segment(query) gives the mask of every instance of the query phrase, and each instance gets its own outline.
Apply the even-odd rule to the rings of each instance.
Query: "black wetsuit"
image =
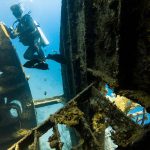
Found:
[[[45,57],[41,47],[42,43],[41,45],[41,38],[36,26],[33,19],[32,18],[29,14],[25,14],[24,16],[17,20],[18,23],[16,27],[17,31],[20,34],[16,35],[18,36],[21,43],[23,43],[23,45],[28,46],[29,46],[25,53],[24,54],[24,58],[28,60],[38,59],[41,60],[45,60]],[[16,37],[14,33],[14,36],[12,32],[11,37],[14,38]]]

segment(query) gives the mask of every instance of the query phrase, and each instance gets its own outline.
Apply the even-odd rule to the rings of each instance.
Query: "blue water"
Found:
[[[50,42],[50,45],[44,48],[45,55],[56,52],[59,53],[59,38],[60,26],[61,6],[61,0],[43,0],[45,1],[39,0],[20,0],[23,4],[25,12],[26,13],[30,11],[31,11],[31,15],[40,25],[43,31]],[[32,93],[34,99],[44,98],[63,94],[62,83],[60,64],[57,63],[53,61],[50,60],[46,62],[49,64],[49,68],[51,68],[47,71],[43,71],[35,69],[28,69],[24,68],[26,75],[27,75],[31,76],[29,82]],[[15,18],[12,14],[9,8],[12,4],[14,4],[19,1],[17,0],[0,0],[0,11],[1,9],[0,17],[0,21],[4,22],[7,26],[11,26],[15,20]],[[20,59],[23,65],[25,61],[23,57],[23,54],[27,48],[27,47],[23,46],[17,39],[13,40],[12,39],[13,44],[16,48]],[[47,95],[45,97],[44,92],[47,91]]]
[[[128,114],[137,113],[135,112],[143,111],[143,107],[142,106],[138,106],[128,112]],[[106,84],[107,95],[110,96],[114,96],[114,93],[113,95],[114,91],[113,89],[112,89]],[[150,114],[148,113],[146,113],[146,115],[147,119],[144,121],[144,125],[149,124],[150,122]],[[131,119],[134,121],[136,121],[136,117]],[[143,121],[139,121],[138,124],[141,125],[141,122]],[[141,117],[142,117],[142,115],[138,116]]]
[[[135,113],[141,111],[143,111],[143,107],[141,106],[137,106],[137,107],[133,109],[130,111],[129,110],[129,114]],[[148,112],[146,115],[147,119],[144,121],[144,125],[149,124],[150,122],[150,114]],[[142,122],[143,121],[139,121],[138,124],[141,124]],[[133,118],[133,121],[136,121],[136,118]],[[138,116],[140,117],[144,116],[142,115]]]
[[[44,48],[44,52],[46,56],[47,54],[52,53],[59,53],[59,42],[60,42],[59,38],[60,28],[61,6],[61,0],[8,0],[0,0],[0,11],[1,9],[0,17],[0,21],[4,22],[7,26],[11,26],[16,19],[15,18],[12,14],[10,10],[10,6],[19,2],[23,2],[22,3],[24,7],[24,14],[29,12],[30,11],[31,11],[31,15],[40,25],[47,38],[50,42],[50,45]],[[50,69],[46,71],[34,69],[30,69],[24,68],[24,70],[27,76],[30,76],[29,83],[33,98],[34,100],[39,99],[51,97],[58,95],[62,95],[63,93],[62,80],[61,71],[61,67],[58,63],[51,60],[47,61]],[[64,105],[60,104],[57,104],[55,105],[49,106],[41,108],[36,109],[37,118],[38,124],[44,121],[51,114],[52,114]],[[19,39],[14,39],[16,40],[12,40],[13,44],[14,45],[16,49],[21,62],[23,65],[26,61],[23,57],[24,52],[28,48],[24,46],[17,40]],[[41,146],[43,150],[49,149],[48,146],[47,140],[51,133],[52,132],[48,132],[46,136],[42,137],[41,143],[45,142]],[[44,94],[46,91],[46,95]]]

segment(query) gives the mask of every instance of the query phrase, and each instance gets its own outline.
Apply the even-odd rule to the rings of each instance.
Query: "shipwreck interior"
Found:
[[[0,73],[0,100],[0,150],[22,150],[26,149],[35,150],[39,150],[39,138],[49,130],[52,129],[53,133],[47,140],[51,149],[62,150],[130,150],[149,150],[150,146],[149,142],[150,136],[150,123],[149,119],[150,107],[150,19],[150,0],[62,0],[60,36],[60,53],[67,59],[66,63],[61,65],[61,69],[63,85],[64,95],[60,97],[51,98],[46,101],[33,102],[31,93],[27,78],[24,72],[15,49],[10,40],[4,24],[0,22]],[[63,103],[64,107],[59,110],[55,113],[51,115],[42,123],[37,125],[36,120],[35,107],[39,107],[47,105],[51,105],[54,103]],[[61,135],[59,131],[58,124],[63,124],[67,126],[71,137],[71,147],[68,149],[64,148],[64,144],[61,140]],[[21,129],[26,129],[27,132],[18,133],[18,125],[21,125]],[[132,111],[140,107],[141,108],[139,112]],[[106,130],[111,128],[108,135],[106,135]],[[14,116],[12,111],[16,112]]]

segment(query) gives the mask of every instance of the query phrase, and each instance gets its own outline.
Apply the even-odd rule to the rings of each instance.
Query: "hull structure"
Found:
[[[6,149],[15,142],[28,132],[28,130],[36,126],[36,117],[33,104],[31,92],[24,72],[15,49],[12,44],[4,24],[0,23],[0,148],[1,150]]]

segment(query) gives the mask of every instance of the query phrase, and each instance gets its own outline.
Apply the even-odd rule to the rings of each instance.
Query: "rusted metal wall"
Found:
[[[69,99],[73,97],[74,96],[86,86],[86,79],[87,81],[86,74],[86,53],[85,48],[86,50],[85,41],[85,20],[84,5],[84,1],[76,0],[78,1],[70,0],[63,0],[62,3],[61,23],[60,40],[60,51],[66,58],[68,63],[66,65],[62,65],[62,72],[64,89],[64,93],[66,98]]]
[[[64,82],[64,91],[66,96],[70,95],[69,98],[80,90],[84,88],[84,84],[91,81],[96,77],[95,80],[99,79],[114,88],[116,92],[129,98],[143,105],[150,112],[150,103],[149,99],[150,97],[149,93],[150,77],[150,71],[149,67],[150,61],[149,47],[150,43],[149,38],[149,13],[150,4],[149,0],[101,0],[97,0],[71,1],[63,0],[62,3],[61,40],[60,49],[61,53],[65,55],[68,61],[67,66],[62,66],[62,70]],[[86,71],[88,71],[88,79],[87,75]]]
[[[34,108],[32,100],[32,97],[30,89],[24,73],[16,51],[12,45],[4,25],[0,23],[0,73],[1,71],[0,80],[0,148],[1,150],[5,150],[17,140],[23,136],[27,131],[35,126],[36,126],[36,120]]]

